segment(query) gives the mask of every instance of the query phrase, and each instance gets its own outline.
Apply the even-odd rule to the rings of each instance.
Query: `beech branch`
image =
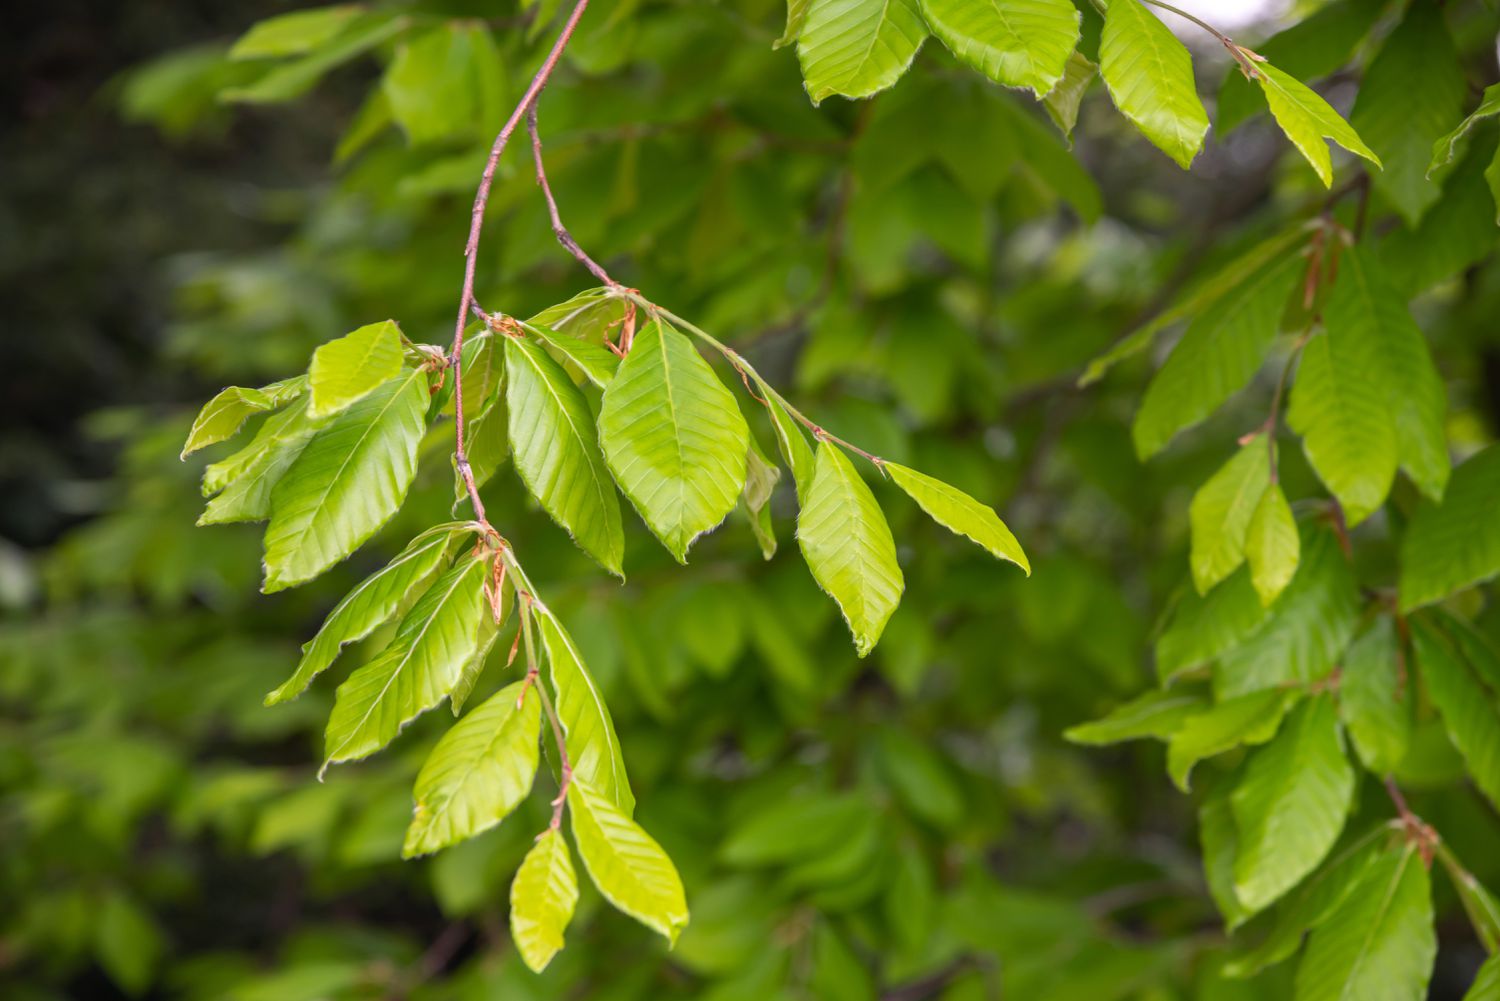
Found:
[[[547,205],[554,234],[563,248],[583,265],[605,285],[611,288],[620,288],[619,284],[580,247],[563,223],[545,171],[541,140],[538,127],[538,108],[534,102],[527,113],[527,126],[532,146],[536,180],[543,193]]]

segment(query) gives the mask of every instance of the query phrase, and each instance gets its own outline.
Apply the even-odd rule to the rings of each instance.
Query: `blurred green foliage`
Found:
[[[420,530],[448,518],[454,484],[437,431],[406,506],[375,542],[314,584],[267,598],[256,593],[259,534],[252,526],[198,529],[197,465],[176,457],[198,402],[223,383],[259,384],[302,370],[316,346],[362,324],[394,316],[413,340],[444,344],[457,292],[469,202],[491,136],[548,45],[558,8],[433,1],[333,16],[233,44],[260,11],[134,6],[19,35],[96,68],[91,75],[23,61],[31,103],[4,140],[6,208],[4,272],[18,304],[4,349],[8,400],[24,417],[5,437],[0,639],[0,980],[7,998],[355,999],[1008,998],[1230,1001],[1291,996],[1291,963],[1236,981],[1219,973],[1229,947],[1204,872],[1213,803],[1246,752],[1197,765],[1191,799],[1164,782],[1165,752],[1153,742],[1098,751],[1061,736],[1154,685],[1151,651],[1167,610],[1189,601],[1189,501],[1264,413],[1281,366],[1147,465],[1136,460],[1130,427],[1157,349],[1135,353],[1086,390],[1073,384],[1086,363],[1267,235],[1321,208],[1325,193],[1231,75],[1222,95],[1245,125],[1216,137],[1187,174],[1141,140],[1095,87],[1084,100],[1072,150],[1029,99],[993,86],[929,43],[901,84],[868,102],[809,103],[775,3],[616,5],[591,11],[540,105],[551,181],[574,236],[617,277],[730,342],[821,424],[891,460],[934,472],[999,508],[1032,557],[1030,580],[933,524],[888,482],[872,484],[896,531],[908,594],[867,661],[791,550],[789,484],[771,503],[783,554],[763,562],[748,523],[736,515],[679,566],[631,521],[623,586],[599,572],[501,470],[484,497],[605,686],[647,827],[682,872],[694,918],[673,952],[585,888],[568,946],[540,978],[525,971],[504,928],[510,877],[550,812],[544,787],[499,829],[422,861],[399,861],[417,767],[451,721],[426,715],[381,756],[313,782],[332,686],[270,710],[260,706],[338,596]],[[1495,131],[1481,126],[1417,224],[1376,183],[1368,237],[1413,305],[1448,392],[1447,438],[1461,457],[1492,441],[1500,424],[1494,208],[1484,180]],[[556,246],[523,150],[512,149],[497,181],[476,291],[485,306],[525,317],[594,283]],[[1463,759],[1430,712],[1412,731],[1399,776],[1413,806],[1483,883],[1500,886],[1500,819],[1465,780]],[[1294,17],[1360,25],[1261,49],[1349,109],[1355,80],[1378,49],[1369,2],[1298,3]],[[1486,953],[1450,883],[1435,880],[1440,953],[1431,996],[1459,998]],[[1387,590],[1398,578],[1398,531],[1418,505],[1417,489],[1402,480],[1385,513],[1354,532],[1358,579]],[[1467,77],[1494,81],[1494,15],[1482,2],[1444,5]],[[1295,505],[1325,493],[1299,449],[1281,449],[1281,482]],[[1349,831],[1392,816],[1377,780],[1359,772]],[[1488,590],[1449,601],[1484,631],[1498,631]],[[1197,59],[1201,88],[1233,64],[1206,47]],[[1096,50],[1101,19],[1083,9],[1084,51]],[[161,52],[101,87],[101,72]],[[1330,209],[1352,227],[1356,198]],[[491,669],[480,696],[512,679]]]

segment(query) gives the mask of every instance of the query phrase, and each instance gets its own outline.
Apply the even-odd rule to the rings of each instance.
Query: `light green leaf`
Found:
[[[1263,606],[1270,607],[1295,576],[1300,557],[1300,536],[1290,507],[1279,483],[1273,481],[1262,495],[1251,518],[1246,537],[1245,554],[1250,567],[1251,579]]]
[[[155,980],[163,957],[167,951],[167,940],[149,912],[137,901],[123,892],[116,890],[106,893],[89,917],[93,929],[95,953],[101,966],[124,994],[134,997],[145,994]]]
[[[600,438],[608,468],[650,528],[679,562],[685,562],[688,549],[699,535],[717,526],[734,507],[745,483],[749,430],[732,396],[685,335],[655,318],[636,334],[631,350],[604,394],[599,420]]]
[[[1080,19],[1077,10],[1066,0],[922,0],[922,12],[932,31],[961,62],[1004,86],[1031,89],[1038,99],[1048,94],[1062,77],[1080,36]]]
[[[1200,696],[1178,692],[1149,691],[1135,699],[1121,705],[1100,719],[1072,727],[1064,732],[1064,737],[1074,743],[1089,745],[1104,745],[1142,738],[1167,739],[1181,727],[1185,720],[1204,709],[1206,705]]]
[[[257,391],[271,400],[273,407],[287,401],[296,404],[266,419],[248,445],[222,460],[211,464],[205,469],[202,480],[202,495],[208,497],[220,491],[258,460],[265,451],[298,436],[302,429],[313,430],[317,424],[306,419],[306,400],[302,399],[306,386],[306,375],[264,387]]]
[[[465,452],[476,487],[480,488],[490,481],[509,456],[508,427],[508,410],[503,394],[498,394],[488,405],[465,423]],[[454,477],[454,514],[468,501],[467,486],[459,473],[455,458],[452,462]],[[467,392],[464,401],[466,410],[470,407]]]
[[[1442,198],[1426,213],[1417,228],[1395,227],[1376,244],[1378,258],[1402,295],[1413,297],[1459,275],[1488,257],[1500,236],[1495,221],[1495,200],[1492,188],[1496,134],[1487,128],[1488,135],[1475,142],[1444,180]]]
[[[1278,685],[1311,682],[1328,676],[1337,664],[1357,624],[1361,605],[1356,580],[1333,532],[1321,527],[1308,527],[1301,540],[1302,554],[1296,576],[1256,631],[1223,650],[1214,672],[1215,694],[1220,699]],[[1253,593],[1248,600],[1259,606]]]
[[[600,893],[616,907],[674,942],[690,921],[682,883],[671,861],[657,843],[616,806],[615,802],[576,774],[567,792],[574,837],[587,871]]]
[[[937,479],[895,463],[886,462],[882,465],[897,485],[937,522],[955,533],[966,537],[983,547],[998,559],[1006,560],[1014,563],[1030,574],[1029,562],[1019,543],[994,511],[965,493]]]
[[[1278,332],[1287,300],[1304,272],[1306,262],[1277,243],[1279,257],[1248,273],[1233,264],[1224,273],[1226,287],[1192,314],[1189,327],[1147,389],[1131,428],[1138,455],[1145,460],[1160,451],[1180,432],[1201,422],[1248,383],[1261,366]],[[1199,296],[1186,301],[1201,302]]]
[[[309,443],[271,491],[271,516],[265,537],[266,594],[309,581],[357,549],[397,511],[416,472],[417,449],[423,435],[429,394],[426,373],[416,369],[405,371],[334,418]]]
[[[1203,595],[1235,571],[1245,560],[1248,529],[1261,499],[1270,484],[1270,464],[1268,444],[1264,434],[1256,434],[1242,444],[1238,452],[1215,473],[1195,494],[1190,505],[1191,547],[1190,561],[1195,588]]]
[[[1267,966],[1282,962],[1299,948],[1305,933],[1326,921],[1362,881],[1373,863],[1383,854],[1392,835],[1388,826],[1382,824],[1365,833],[1341,850],[1277,907],[1270,932],[1256,946],[1232,957],[1223,967],[1224,975],[1231,978],[1250,978]]]
[[[1326,187],[1331,187],[1333,174],[1330,152],[1324,140],[1330,140],[1380,167],[1381,160],[1363,141],[1358,134],[1322,97],[1294,78],[1267,62],[1255,64],[1257,81],[1265,95],[1274,118],[1288,138],[1311,165]]]
[[[439,577],[402,617],[391,644],[373,660],[355,671],[339,686],[325,734],[326,768],[332,763],[363,758],[387,745],[411,719],[434,707],[451,691],[478,644],[478,619],[484,611],[482,588],[490,569],[487,560],[464,557]]]
[[[927,26],[915,0],[810,0],[797,44],[798,54],[807,93],[815,105],[832,94],[854,99],[868,97],[893,85],[907,70],[928,33]]]
[[[1500,115],[1500,82],[1486,87],[1479,106],[1450,132],[1438,139],[1433,145],[1432,156],[1428,170],[1429,175],[1452,161],[1461,147],[1461,143],[1480,121]]]
[[[514,589],[508,577],[501,584],[500,610],[497,621],[491,605],[479,617],[477,638],[474,652],[465,664],[449,695],[450,710],[455,718],[461,716],[463,708],[474,689],[485,667],[490,653],[514,602]],[[489,590],[485,590],[486,605],[489,606]]]
[[[1428,871],[1415,845],[1405,844],[1382,853],[1373,863],[1358,886],[1310,936],[1307,950],[1298,968],[1294,989],[1294,1001],[1349,1001],[1353,999],[1389,999],[1393,1001],[1422,1001],[1426,996],[1437,948]]]
[[[236,103],[262,104],[286,102],[304,96],[329,71],[364,54],[403,30],[407,23],[405,19],[388,12],[369,12],[348,21],[344,29],[298,58],[276,65],[264,75],[247,85],[227,88],[218,95],[221,101]]]
[[[267,706],[289,701],[302,693],[315,677],[334,662],[344,645],[362,639],[393,616],[414,588],[429,577],[441,564],[453,536],[466,527],[458,522],[434,527],[418,536],[388,564],[356,585],[335,607],[311,641],[304,645],[302,657],[293,675],[264,699]]]
[[[1176,323],[1197,317],[1226,296],[1235,291],[1277,262],[1285,263],[1291,248],[1307,238],[1302,227],[1290,227],[1253,246],[1220,270],[1198,283],[1172,305],[1090,361],[1076,384],[1081,388],[1097,382],[1116,364],[1140,353],[1150,347],[1158,333]],[[1220,321],[1234,318],[1238,311],[1221,311]],[[1233,385],[1238,388],[1253,374],[1253,370]],[[1184,388],[1193,389],[1195,384],[1188,382]],[[1225,398],[1234,392],[1233,388],[1226,392]],[[1254,363],[1257,368],[1260,362],[1258,357]]]
[[[1304,453],[1322,481],[1343,506],[1345,518],[1352,528],[1382,506],[1392,484],[1400,458],[1391,400],[1387,396],[1373,345],[1362,337],[1363,330],[1343,324],[1329,324],[1325,332],[1311,338],[1303,349],[1287,415],[1288,425],[1303,436]]]
[[[1402,541],[1400,599],[1403,612],[1443,599],[1456,591],[1483,582],[1500,573],[1500,503],[1500,446],[1492,445],[1469,458],[1455,469],[1441,504],[1423,503],[1417,510]]]
[[[1117,107],[1143,134],[1186,170],[1201,148],[1210,123],[1198,95],[1189,51],[1175,35],[1137,0],[1110,0],[1099,45],[1100,72]]]
[[[1269,616],[1258,600],[1247,572],[1231,574],[1227,580],[1204,596],[1189,588],[1179,599],[1169,624],[1157,640],[1155,650],[1158,678],[1165,686],[1178,675],[1216,659],[1254,633]]]
[[[814,452],[800,426],[774,397],[767,396],[766,404],[781,455],[792,473],[799,500],[805,502],[805,497],[812,484],[816,468]]]
[[[1481,967],[1469,989],[1464,996],[1463,1001],[1500,1001],[1500,956],[1492,955]]]
[[[602,345],[555,331],[547,327],[527,322],[523,324],[524,328],[573,365],[592,383],[602,389],[607,387],[614,377],[620,364],[620,358]]]
[[[1452,885],[1475,933],[1481,944],[1492,957],[1500,952],[1500,902],[1469,872],[1461,864],[1450,848],[1440,843],[1437,850],[1437,856],[1442,862],[1450,877]]]
[[[817,583],[837,602],[853,636],[858,656],[866,656],[878,641],[886,622],[899,603],[905,584],[890,529],[871,491],[838,447],[826,441],[818,445],[814,478],[799,513],[797,536],[803,555]]]
[[[1098,71],[1098,66],[1081,53],[1075,50],[1070,56],[1063,75],[1049,93],[1042,99],[1042,103],[1049,116],[1065,137],[1070,139],[1075,126],[1083,97]]]
[[[1242,767],[1236,773],[1224,776],[1212,786],[1208,795],[1203,798],[1198,810],[1199,843],[1204,865],[1205,879],[1210,895],[1223,919],[1227,930],[1233,931],[1254,915],[1239,902],[1234,890],[1234,868],[1238,845],[1238,838],[1230,802],[1234,779],[1242,772]]]
[[[401,853],[406,858],[427,854],[457,843],[498,825],[530,792],[539,762],[540,700],[521,680],[505,687],[452,726],[438,742],[420,769],[414,789],[415,809]]]
[[[180,455],[182,459],[202,448],[232,438],[252,415],[272,410],[275,405],[262,390],[231,386],[224,389],[204,405],[195,419]]]
[[[1174,783],[1184,792],[1188,791],[1191,770],[1197,762],[1242,746],[1263,744],[1274,737],[1284,715],[1301,693],[1292,689],[1266,689],[1227,700],[1187,717],[1170,737],[1168,749],[1168,771]]]
[[[439,25],[400,45],[383,78],[382,87],[394,119],[414,145],[437,142],[455,137],[490,133],[494,115],[493,103],[504,82],[499,52],[488,27],[470,22],[450,21]]]
[[[1412,318],[1403,295],[1394,288],[1377,259],[1357,246],[1349,248],[1340,258],[1337,280],[1324,308],[1324,322],[1330,331],[1338,329],[1340,342],[1356,344],[1360,366],[1369,363],[1372,378],[1386,395],[1385,404],[1392,414],[1400,466],[1429,500],[1441,500],[1451,471],[1445,435],[1446,395],[1422,332]]]
[[[348,4],[290,12],[260,21],[236,41],[229,53],[229,58],[236,60],[286,57],[306,54],[333,40],[363,9],[362,5]]]
[[[1319,695],[1304,702],[1289,714],[1275,740],[1253,754],[1230,800],[1239,837],[1234,873],[1236,897],[1252,913],[1268,906],[1318,866],[1337,840],[1352,802],[1356,776],[1345,755],[1333,699]]]
[[[752,434],[747,455],[747,478],[740,502],[759,545],[764,559],[770,560],[778,549],[773,527],[769,502],[775,487],[781,476],[781,470],[766,457]]]
[[[314,352],[308,374],[310,391],[309,415],[315,418],[327,417],[345,409],[400,373],[403,355],[401,330],[393,320],[363,326],[342,337],[322,345]]]
[[[560,365],[541,346],[508,336],[505,345],[507,376],[505,384],[510,443],[515,467],[530,491],[559,525],[566,529],[581,548],[612,573],[622,575],[624,536],[618,501],[604,463],[587,401]]]
[[[1401,22],[1392,29],[1363,74],[1349,122],[1379,155],[1384,169],[1372,177],[1375,189],[1387,198],[1410,226],[1416,226],[1427,209],[1441,197],[1441,187],[1426,176],[1435,142],[1460,114],[1467,91],[1462,61],[1446,24],[1441,4],[1410,3]]]
[[[222,490],[207,506],[196,523],[201,526],[226,523],[264,520],[271,515],[273,490],[319,431],[320,424],[306,417],[307,400],[302,397],[284,410],[269,417],[246,448],[224,460],[209,466],[204,475],[205,492]]]
[[[1378,775],[1387,775],[1394,771],[1405,757],[1410,743],[1412,727],[1412,701],[1408,695],[1402,656],[1392,621],[1385,615],[1374,620],[1354,639],[1344,657],[1340,686],[1340,711],[1356,751],[1368,769]]]
[[[635,802],[629,783],[620,746],[609,712],[602,695],[571,638],[552,614],[540,606],[534,606],[535,619],[547,657],[557,713],[564,730],[570,763],[575,777],[581,777],[627,815],[633,814]]]
[[[573,914],[579,895],[576,876],[569,847],[558,830],[548,829],[539,836],[517,870],[510,892],[510,927],[517,950],[528,967],[535,973],[541,973],[564,944],[564,934]]]
[[[812,0],[787,0],[787,16],[784,32],[773,44],[773,48],[778,49],[797,41],[801,34]]]
[[[1493,804],[1500,808],[1500,715],[1493,697],[1451,638],[1427,621],[1415,618],[1412,631],[1415,653],[1430,699],[1441,715],[1450,738],[1463,757],[1469,773],[1475,784]]]

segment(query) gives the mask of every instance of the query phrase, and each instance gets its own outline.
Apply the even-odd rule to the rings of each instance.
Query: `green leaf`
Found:
[[[994,511],[965,493],[935,478],[892,462],[882,464],[895,483],[931,517],[946,528],[975,542],[997,558],[1014,563],[1030,574],[1029,562],[1019,543]]]
[[[320,424],[306,417],[307,401],[305,396],[267,419],[247,447],[224,460],[209,466],[204,475],[205,492],[222,491],[210,501],[196,523],[201,526],[226,523],[263,520],[271,516],[273,490],[320,430]]]
[[[766,403],[780,452],[793,476],[799,500],[804,502],[815,476],[816,464],[813,450],[800,426],[774,397],[767,396]]]
[[[818,445],[814,478],[799,513],[797,536],[803,555],[817,583],[837,602],[853,636],[858,656],[865,656],[874,648],[905,587],[890,529],[872,493],[839,448],[826,440]]]
[[[290,12],[260,21],[236,41],[229,53],[229,58],[236,60],[285,57],[303,55],[324,45],[336,38],[352,20],[364,10],[359,4],[348,4]]]
[[[1475,142],[1443,182],[1442,198],[1426,213],[1417,228],[1394,227],[1377,245],[1379,258],[1400,293],[1412,297],[1458,275],[1488,257],[1500,236],[1494,219],[1495,201],[1492,189],[1496,137],[1491,129],[1490,134]]]
[[[1198,96],[1190,53],[1178,38],[1137,0],[1110,0],[1099,45],[1100,72],[1117,107],[1143,134],[1186,170],[1201,148],[1210,123]]]
[[[415,587],[427,579],[441,565],[453,536],[467,526],[451,522],[423,532],[386,566],[364,579],[337,604],[315,636],[303,648],[303,655],[293,675],[264,699],[267,706],[289,701],[302,693],[314,678],[334,662],[344,645],[364,638],[394,615]]]
[[[1338,277],[1324,309],[1324,322],[1330,331],[1338,329],[1340,343],[1357,345],[1358,364],[1369,364],[1371,377],[1386,395],[1386,405],[1392,414],[1400,466],[1429,499],[1441,500],[1449,478],[1450,464],[1445,435],[1446,401],[1443,384],[1430,355],[1424,335],[1411,316],[1404,297],[1392,285],[1376,258],[1357,246],[1349,248],[1339,259]]]
[[[1186,717],[1170,737],[1168,749],[1168,771],[1174,783],[1184,792],[1188,792],[1190,771],[1197,762],[1241,746],[1263,744],[1274,737],[1285,713],[1302,693],[1291,689],[1266,689],[1220,702],[1210,708]]]
[[[906,71],[928,34],[927,26],[915,0],[811,0],[797,42],[798,55],[807,92],[815,105],[832,94],[854,99],[868,97],[893,85]]]
[[[523,680],[506,686],[452,726],[437,743],[422,766],[414,787],[415,807],[402,850],[404,859],[428,854],[457,843],[498,825],[530,792],[539,762],[540,701]]]
[[[1049,93],[1042,99],[1042,103],[1049,116],[1065,137],[1071,139],[1083,98],[1099,67],[1076,49],[1070,56],[1063,75]]]
[[[1251,580],[1263,606],[1270,607],[1295,576],[1300,557],[1300,536],[1290,507],[1279,483],[1273,482],[1265,490],[1252,515],[1246,536],[1245,553],[1251,572]]]
[[[922,0],[921,9],[931,30],[961,62],[1004,86],[1031,89],[1039,100],[1050,92],[1062,77],[1080,36],[1080,19],[1077,10],[1066,0]]]
[[[309,415],[314,418],[326,417],[342,411],[401,373],[403,351],[401,330],[393,320],[363,326],[342,337],[322,345],[314,352],[308,374],[310,395]]]
[[[541,973],[564,944],[564,934],[573,914],[579,896],[577,880],[569,847],[558,830],[548,829],[539,836],[517,870],[510,892],[510,927],[517,950],[528,967],[535,973]]]
[[[773,44],[773,48],[778,49],[797,41],[801,34],[812,0],[787,0],[787,15],[784,32]]]
[[[580,547],[613,574],[622,575],[624,536],[618,501],[598,445],[593,419],[586,399],[559,364],[541,346],[513,337],[505,338],[506,376],[505,386],[509,433],[514,464],[523,481],[554,521],[567,530]]]
[[[410,720],[437,705],[452,689],[478,644],[478,621],[485,608],[482,588],[490,570],[487,560],[464,557],[439,577],[417,600],[400,621],[391,644],[373,660],[355,671],[339,686],[326,731],[326,769],[330,764],[366,757],[388,744]]]
[[[1442,861],[1465,912],[1482,946],[1493,956],[1500,952],[1500,903],[1473,875],[1463,868],[1450,849],[1440,843],[1436,856]]]
[[[564,730],[570,763],[575,777],[581,777],[627,815],[633,814],[635,802],[629,783],[619,742],[606,704],[594,680],[588,672],[574,642],[551,612],[534,605],[535,618],[547,657],[557,713]]]
[[[492,606],[486,609],[489,614],[482,612],[479,618],[475,650],[463,667],[449,695],[450,710],[455,718],[461,716],[464,707],[486,665],[490,653],[508,616],[514,600],[514,589],[508,577],[501,584],[500,610],[498,616],[494,614]],[[484,593],[488,606],[489,593],[488,585]]]
[[[180,455],[182,459],[204,447],[232,438],[252,415],[274,409],[273,401],[262,390],[231,386],[224,389],[204,405],[195,419]]]
[[[606,388],[613,379],[620,365],[620,357],[599,344],[555,331],[547,327],[526,322],[522,326],[543,342],[566,361],[575,366],[588,380],[601,389]]]
[[[1356,751],[1367,768],[1378,775],[1390,775],[1401,763],[1409,749],[1412,727],[1412,703],[1407,693],[1404,665],[1393,623],[1387,616],[1380,616],[1374,620],[1354,639],[1344,657],[1340,686],[1340,711]]]
[[[775,487],[781,476],[781,470],[765,456],[755,438],[751,435],[747,458],[747,476],[740,503],[750,523],[764,559],[769,560],[776,554],[777,542],[773,528],[769,503]]]
[[[1179,675],[1216,659],[1254,633],[1268,617],[1267,610],[1259,603],[1247,572],[1231,574],[1227,580],[1203,597],[1191,588],[1179,599],[1169,624],[1157,640],[1155,650],[1158,678],[1165,685]]]
[[[1238,899],[1253,913],[1275,901],[1321,863],[1335,843],[1351,806],[1356,776],[1345,755],[1333,699],[1320,696],[1308,699],[1289,714],[1275,739],[1252,755],[1230,799],[1239,838],[1233,881]]]
[[[1161,331],[1181,321],[1196,318],[1228,295],[1239,290],[1258,276],[1263,277],[1279,262],[1285,264],[1291,248],[1306,240],[1306,233],[1300,226],[1281,231],[1251,247],[1224,267],[1198,283],[1166,309],[1090,361],[1077,383],[1080,389],[1097,382],[1116,364],[1146,350]],[[1203,324],[1205,334],[1225,322],[1235,320],[1241,310],[1219,310],[1213,325]],[[1233,384],[1237,389],[1254,374],[1253,369]],[[1196,383],[1184,381],[1184,391],[1196,391]],[[1223,352],[1214,350],[1208,356],[1217,358]],[[1212,411],[1218,403],[1212,403],[1204,414]],[[1231,387],[1220,401],[1235,391]],[[1257,368],[1261,362],[1258,357],[1253,363]],[[1164,403],[1173,403],[1170,396]]]
[[[1233,931],[1253,915],[1239,901],[1234,889],[1234,870],[1238,839],[1230,801],[1234,780],[1243,768],[1234,773],[1224,776],[1212,786],[1208,795],[1203,798],[1198,810],[1199,843],[1204,862],[1205,879],[1211,897],[1224,920],[1227,930]]]
[[[1400,460],[1391,400],[1387,396],[1373,345],[1361,336],[1363,331],[1350,325],[1329,323],[1325,332],[1310,338],[1303,350],[1286,417],[1290,427],[1303,436],[1304,452],[1318,476],[1342,505],[1348,525],[1357,525],[1384,504]]]
[[[1336,72],[1347,64],[1363,40],[1388,7],[1386,0],[1332,0],[1307,14],[1256,47],[1256,51],[1287,73],[1301,80],[1316,80]],[[1258,88],[1245,77],[1237,64],[1231,63],[1217,98],[1215,127],[1222,138],[1257,112],[1265,110],[1265,101]]]
[[[674,942],[690,920],[682,886],[674,865],[657,843],[616,806],[613,800],[576,775],[567,790],[574,837],[585,867],[596,887],[612,905]]]
[[[1415,845],[1405,844],[1378,857],[1355,890],[1347,896],[1336,912],[1312,932],[1295,980],[1295,1001],[1344,1001],[1348,999],[1380,998],[1395,1001],[1420,1001],[1425,998],[1437,950],[1428,871]]]
[[[405,29],[406,19],[387,12],[368,12],[348,21],[344,29],[298,58],[277,65],[248,85],[231,87],[220,92],[219,99],[226,102],[256,104],[281,103],[299,98],[311,90],[323,76],[331,70],[364,54]]]
[[[1481,967],[1469,989],[1464,996],[1463,1001],[1500,1001],[1500,956],[1491,956]]]
[[[608,467],[647,525],[679,562],[686,562],[686,552],[699,535],[716,527],[734,507],[745,483],[749,430],[733,397],[685,335],[656,318],[637,333],[630,351],[604,394],[599,420],[600,438]]]
[[[1187,719],[1205,708],[1205,702],[1197,695],[1178,692],[1150,691],[1122,705],[1100,719],[1072,727],[1064,732],[1065,739],[1077,744],[1104,745],[1144,738],[1167,739],[1178,730]]]
[[[303,450],[271,491],[271,514],[265,537],[266,594],[309,581],[356,550],[398,510],[416,471],[418,446],[425,431],[428,384],[425,372],[409,369],[334,418]]]
[[[1404,612],[1437,601],[1459,590],[1481,583],[1500,573],[1500,507],[1494,500],[1500,496],[1500,446],[1492,445],[1470,457],[1455,469],[1441,504],[1423,503],[1417,510],[1402,541],[1400,591],[1401,606]]]
[[[437,26],[400,45],[383,78],[382,87],[393,116],[414,146],[492,131],[495,100],[504,86],[499,52],[488,28],[471,22],[451,21]]]
[[[1195,494],[1190,505],[1191,547],[1190,561],[1195,588],[1203,595],[1235,571],[1245,560],[1247,537],[1251,521],[1270,483],[1270,463],[1267,439],[1264,434],[1256,434],[1243,443],[1238,452],[1215,473]]]
[[[1327,677],[1334,669],[1357,625],[1361,604],[1355,578],[1334,534],[1328,529],[1309,527],[1301,539],[1302,556],[1295,577],[1257,630],[1221,652],[1214,674],[1215,693],[1220,700],[1266,687],[1315,681]],[[1248,600],[1259,606],[1253,593]]]
[[[1446,729],[1454,745],[1459,751],[1475,784],[1492,803],[1500,807],[1500,715],[1492,694],[1476,674],[1472,666],[1450,638],[1433,625],[1421,619],[1411,620],[1415,653],[1430,699],[1441,715]]]
[[[1223,967],[1224,975],[1233,978],[1250,978],[1267,966],[1282,962],[1298,949],[1306,932],[1324,923],[1363,880],[1375,860],[1381,856],[1392,835],[1388,826],[1382,825],[1372,829],[1352,842],[1304,882],[1295,893],[1278,905],[1270,932],[1256,946],[1232,957]]]
[[[1363,75],[1350,121],[1382,160],[1383,170],[1372,177],[1375,189],[1387,198],[1411,227],[1440,196],[1440,186],[1426,177],[1435,142],[1460,114],[1467,91],[1462,61],[1447,27],[1441,4],[1415,3],[1408,6],[1401,22],[1390,32]]]
[[[1457,154],[1463,141],[1480,121],[1500,115],[1500,82],[1486,87],[1479,105],[1458,126],[1435,142],[1432,149],[1432,156],[1428,170],[1429,175],[1451,162]]]
[[[1278,243],[1280,257],[1248,273],[1233,264],[1222,274],[1225,287],[1193,314],[1189,327],[1147,389],[1131,428],[1138,455],[1145,460],[1160,451],[1180,432],[1201,422],[1248,383],[1261,366],[1278,332],[1287,300],[1305,270],[1305,262]],[[1184,302],[1201,302],[1201,295]]]
[[[123,892],[115,891],[106,893],[97,908],[90,916],[95,938],[95,951],[100,964],[115,984],[128,996],[144,995],[156,978],[158,968],[167,950],[167,942],[162,932],[150,915],[138,902]]]
[[[1322,97],[1294,78],[1267,62],[1255,64],[1257,81],[1266,97],[1275,120],[1287,137],[1308,161],[1326,187],[1331,187],[1333,178],[1331,158],[1325,139],[1330,140],[1381,168],[1381,160],[1363,141],[1357,133]]]

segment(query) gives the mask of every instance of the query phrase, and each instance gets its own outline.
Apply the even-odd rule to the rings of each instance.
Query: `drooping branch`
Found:
[[[541,141],[538,126],[538,107],[534,101],[527,114],[527,124],[532,146],[536,180],[543,193],[548,209],[554,234],[564,249],[587,268],[593,275],[609,288],[620,288],[619,284],[580,247],[563,223],[545,171]]]
[[[461,356],[467,319],[472,304],[479,244],[493,181],[499,160],[521,120],[532,107],[554,71],[588,4],[588,0],[576,0],[574,7],[549,52],[518,103],[494,140],[472,206],[469,232],[465,247],[465,270],[449,363],[453,370],[455,410],[455,464],[463,480],[477,520],[487,524],[483,507],[467,456],[464,438],[464,418]]]

